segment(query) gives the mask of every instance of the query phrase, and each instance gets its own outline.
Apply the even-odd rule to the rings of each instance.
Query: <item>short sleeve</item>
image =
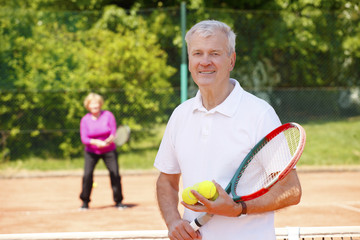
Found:
[[[161,172],[163,172],[169,174],[177,174],[181,172],[179,164],[176,155],[175,150],[175,146],[174,141],[176,133],[175,132],[176,115],[175,113],[174,115],[175,111],[170,118],[166,127],[165,132],[163,137],[157,154],[155,159],[154,166],[155,167]]]

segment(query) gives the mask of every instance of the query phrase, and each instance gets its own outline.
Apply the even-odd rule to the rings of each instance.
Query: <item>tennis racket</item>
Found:
[[[304,149],[306,138],[305,130],[298,123],[286,123],[269,133],[254,146],[244,159],[235,173],[230,182],[224,190],[229,194],[231,193],[232,197],[235,202],[246,201],[262,196],[269,191],[271,187],[275,185],[279,181],[285,178],[294,167],[298,161]],[[190,223],[195,231],[208,222],[212,218],[213,214],[203,213]],[[255,183],[250,186],[243,184],[250,181]],[[237,189],[238,184],[240,184],[242,188]]]
[[[126,125],[122,125],[118,127],[116,133],[114,140],[114,143],[119,147],[125,144],[129,140],[131,132],[130,127]]]

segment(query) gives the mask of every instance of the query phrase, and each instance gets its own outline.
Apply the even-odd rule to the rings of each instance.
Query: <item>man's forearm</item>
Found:
[[[161,174],[158,179],[156,187],[157,187],[157,197],[158,203],[162,216],[164,219],[167,226],[171,225],[171,223],[180,219],[182,219],[178,210],[178,204],[179,200],[178,195],[179,188],[178,187],[178,177]]]
[[[292,170],[286,178],[282,180],[273,187],[269,192],[262,196],[258,198],[246,202],[248,206],[248,214],[255,213],[260,213],[269,211],[273,211],[293,205],[298,204],[301,198],[301,186],[296,173],[296,170]]]

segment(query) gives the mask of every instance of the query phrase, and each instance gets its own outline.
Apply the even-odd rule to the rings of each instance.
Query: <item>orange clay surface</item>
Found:
[[[97,187],[93,189],[89,211],[79,211],[81,203],[78,197],[81,189],[81,172],[57,174],[19,174],[11,176],[1,176],[0,181],[0,234],[21,233],[64,232],[113,231],[132,230],[165,230],[166,227],[160,215],[156,201],[155,188],[157,173],[153,171],[137,173],[126,172],[122,173],[122,181],[124,197],[124,203],[129,207],[123,210],[119,210],[113,207],[112,195],[109,178],[106,172],[95,171],[95,180]],[[303,196],[300,204],[276,212],[275,219],[275,227],[297,226],[301,227],[322,226],[351,226],[360,225],[360,171],[303,171],[299,169],[298,173],[303,189]]]

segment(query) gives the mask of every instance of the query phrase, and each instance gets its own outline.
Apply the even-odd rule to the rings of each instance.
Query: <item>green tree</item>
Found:
[[[25,149],[24,153],[51,154],[60,148],[60,155],[69,156],[79,153],[81,148],[77,131],[80,118],[86,112],[81,103],[88,91],[96,91],[105,95],[106,108],[114,112],[119,122],[129,124],[135,130],[151,129],[152,124],[165,121],[176,103],[172,99],[176,95],[172,89],[180,86],[179,74],[176,70],[180,65],[181,40],[179,8],[181,0],[162,1],[84,0],[22,0],[12,1],[0,0],[0,127],[2,156],[19,154],[15,149]],[[187,28],[204,19],[218,19],[230,25],[237,34],[237,61],[233,76],[248,88],[269,90],[274,87],[297,87],[360,86],[360,45],[358,40],[360,36],[359,1],[341,0],[298,0],[247,0],[241,1],[229,0],[223,1],[187,0]],[[52,144],[45,149],[39,148],[44,142]],[[60,129],[71,131],[66,136]]]
[[[2,106],[1,111],[1,116],[10,116],[1,122],[1,129],[10,131],[3,131],[3,139],[16,146],[15,140],[21,140],[27,144],[21,150],[31,149],[40,142],[50,142],[54,148],[60,147],[63,155],[68,157],[81,151],[81,145],[73,145],[74,141],[79,138],[78,133],[63,136],[62,129],[78,129],[80,119],[85,112],[82,103],[83,97],[87,92],[96,91],[103,94],[110,93],[105,98],[107,102],[106,108],[113,111],[119,122],[128,124],[135,130],[149,129],[152,125],[162,121],[166,118],[165,112],[172,108],[167,101],[174,94],[168,79],[175,73],[175,69],[167,65],[167,54],[161,49],[157,35],[151,32],[148,23],[134,13],[126,14],[123,9],[112,6],[105,9],[103,14],[90,30],[84,22],[88,19],[88,15],[72,16],[71,24],[66,21],[54,21],[54,19],[67,19],[62,16],[62,12],[32,12],[32,22],[29,35],[14,35],[8,52],[12,53],[3,59],[5,63],[9,59],[8,71],[13,73],[12,88],[18,89],[16,94],[10,90],[1,95]],[[1,37],[10,39],[11,35],[9,31],[4,33]],[[30,130],[30,134],[21,135],[19,130]],[[41,150],[50,154],[53,148],[47,147],[48,151]],[[77,25],[76,32],[68,26]],[[52,130],[54,134],[40,134]],[[18,154],[12,150],[11,155]],[[21,19],[19,15],[15,17]]]

